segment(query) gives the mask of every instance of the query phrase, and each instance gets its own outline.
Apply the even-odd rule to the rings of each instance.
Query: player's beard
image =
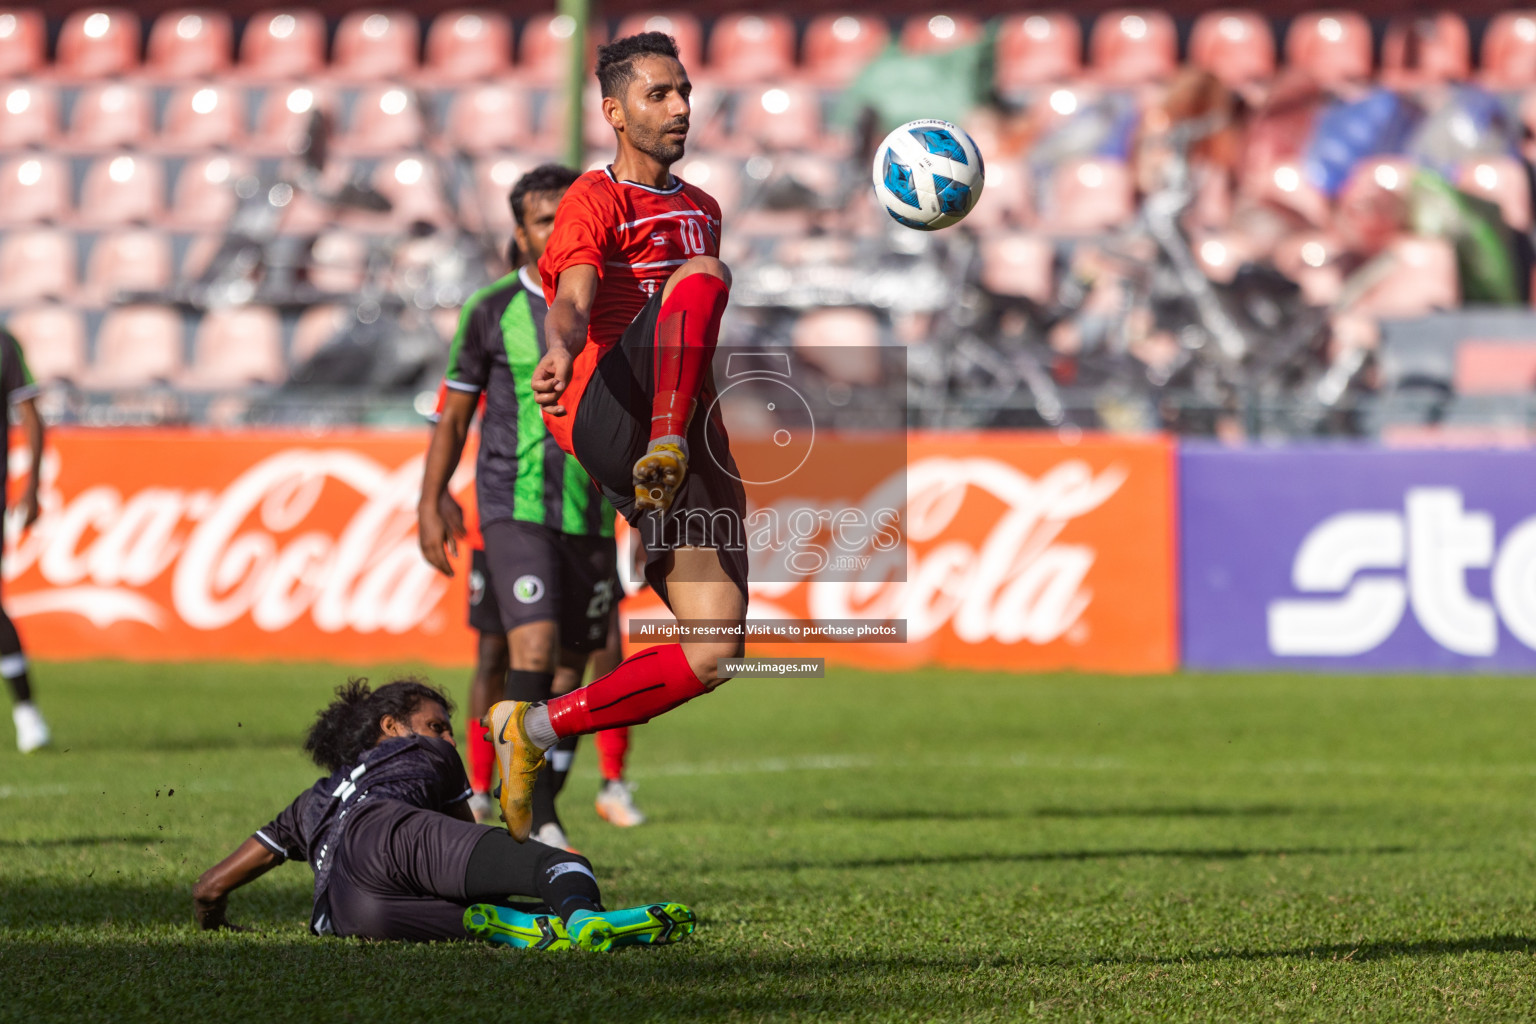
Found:
[[[655,129],[633,122],[628,125],[629,142],[632,146],[666,166],[670,166],[684,155],[687,138],[677,139],[667,133],[682,128],[685,132],[690,124],[687,119],[669,121]]]

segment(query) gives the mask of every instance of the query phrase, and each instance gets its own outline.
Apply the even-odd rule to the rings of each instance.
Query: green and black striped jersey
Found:
[[[480,524],[506,519],[534,522],[566,534],[613,536],[615,512],[574,457],[567,455],[548,433],[531,387],[532,374],[545,352],[542,326],[548,309],[539,285],[519,270],[473,294],[463,308],[450,353],[445,385],[452,390],[484,394],[480,447],[475,471]]]

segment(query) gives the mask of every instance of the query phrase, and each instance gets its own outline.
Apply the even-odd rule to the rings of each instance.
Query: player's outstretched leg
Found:
[[[696,925],[696,917],[691,909],[680,903],[663,903],[605,912],[579,911],[571,915],[566,924],[571,943],[578,948],[594,951],[606,951],[627,945],[664,945],[682,941],[692,934]]]
[[[640,510],[668,509],[687,472],[688,451],[685,439],[704,379],[717,345],[721,319],[728,300],[730,274],[724,263],[712,257],[694,257],[676,270],[664,288],[654,345],[651,429],[648,450],[633,466],[636,505]]]

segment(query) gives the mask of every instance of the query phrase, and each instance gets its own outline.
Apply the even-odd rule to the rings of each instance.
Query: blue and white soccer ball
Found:
[[[935,118],[909,122],[892,131],[876,150],[873,167],[873,179],[876,196],[893,219],[908,227],[923,230],[937,230],[959,222],[974,208],[982,193],[984,178],[983,160],[973,140],[956,125]]]

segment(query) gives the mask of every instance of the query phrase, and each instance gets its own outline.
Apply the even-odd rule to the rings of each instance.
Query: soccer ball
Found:
[[[877,148],[873,166],[873,179],[876,196],[893,219],[908,227],[923,230],[937,230],[959,222],[974,208],[983,190],[984,170],[982,157],[973,140],[956,125],[935,118],[909,122],[892,131]]]

